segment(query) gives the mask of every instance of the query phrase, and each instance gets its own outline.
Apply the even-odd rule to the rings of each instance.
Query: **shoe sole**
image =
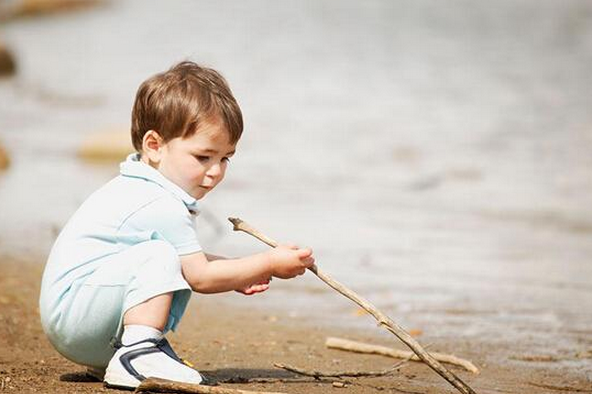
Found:
[[[104,384],[106,387],[111,388],[131,390],[135,390],[139,386],[141,382],[131,376],[127,374],[125,375],[109,373],[105,374]],[[217,382],[211,381],[202,377],[202,382],[179,382],[182,383],[195,384],[211,386],[217,385]]]
[[[104,387],[109,389],[122,390],[129,391],[131,392],[135,390],[135,388],[124,386],[115,385],[104,382]]]
[[[139,386],[140,382],[129,374],[121,375],[123,374],[115,374],[107,372],[105,375],[104,382],[105,386],[110,388],[114,388],[130,390],[134,390]]]

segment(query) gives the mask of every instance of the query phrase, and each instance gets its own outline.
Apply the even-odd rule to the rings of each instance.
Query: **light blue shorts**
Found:
[[[122,331],[123,315],[128,309],[160,294],[174,292],[173,301],[165,331],[174,330],[183,314],[191,295],[191,288],[182,275],[180,260],[174,247],[166,241],[154,240],[135,245],[118,254],[106,257],[100,266],[93,274],[74,283],[62,301],[60,307],[61,312],[60,316],[51,327],[45,327],[50,341],[61,354],[72,361],[84,365],[101,368],[105,368],[115,351],[110,344],[113,337],[120,338]]]

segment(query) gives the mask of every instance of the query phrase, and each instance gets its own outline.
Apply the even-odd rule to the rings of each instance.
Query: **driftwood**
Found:
[[[560,355],[544,354],[518,355],[509,357],[514,360],[524,361],[531,362],[556,362],[566,360],[570,360],[587,359],[592,358],[592,348],[586,350],[575,352],[571,352],[567,354]]]
[[[159,392],[168,393],[172,392],[179,393],[202,394],[285,394],[285,393],[253,391],[235,389],[202,385],[196,384],[178,382],[156,378],[149,378],[145,380],[136,388],[135,393],[148,392]]]
[[[375,306],[320,270],[314,265],[308,269],[329,286],[354,302],[371,314],[378,322],[382,326],[392,333],[408,346],[418,357],[459,391],[464,394],[476,394],[476,392],[453,373],[448,370],[433,357],[407,332],[375,307]],[[239,218],[228,218],[233,225],[235,231],[243,231],[253,236],[272,247],[278,246],[277,242],[261,233]]]
[[[413,352],[359,342],[349,340],[340,338],[328,337],[326,340],[325,345],[329,348],[368,354],[374,354],[397,358],[408,358],[412,361],[421,361]],[[472,362],[449,354],[430,352],[431,356],[438,360],[438,361],[460,366],[477,375],[480,371]]]

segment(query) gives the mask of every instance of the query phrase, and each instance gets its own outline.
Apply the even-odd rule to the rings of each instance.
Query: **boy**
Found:
[[[205,383],[202,376],[179,359],[163,336],[168,330],[174,330],[183,314],[192,290],[201,293],[215,293],[236,290],[245,294],[253,294],[267,290],[271,276],[287,279],[303,274],[314,262],[311,250],[284,245],[269,251],[238,259],[222,259],[204,254],[195,234],[194,225],[198,201],[221,182],[243,129],[242,114],[225,80],[216,71],[201,67],[191,62],[183,62],[146,80],[138,90],[132,113],[131,138],[137,152],[120,165],[120,174],[90,196],[67,223],[54,244],[42,280],[40,310],[43,328],[54,347],[68,359],[88,367],[93,376],[104,376],[105,383],[111,386],[133,388],[149,376],[191,383]]]

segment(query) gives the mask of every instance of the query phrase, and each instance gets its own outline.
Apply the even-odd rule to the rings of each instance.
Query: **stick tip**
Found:
[[[233,225],[233,230],[236,231],[239,229],[239,226],[242,222],[243,221],[239,218],[229,217],[228,219]]]

